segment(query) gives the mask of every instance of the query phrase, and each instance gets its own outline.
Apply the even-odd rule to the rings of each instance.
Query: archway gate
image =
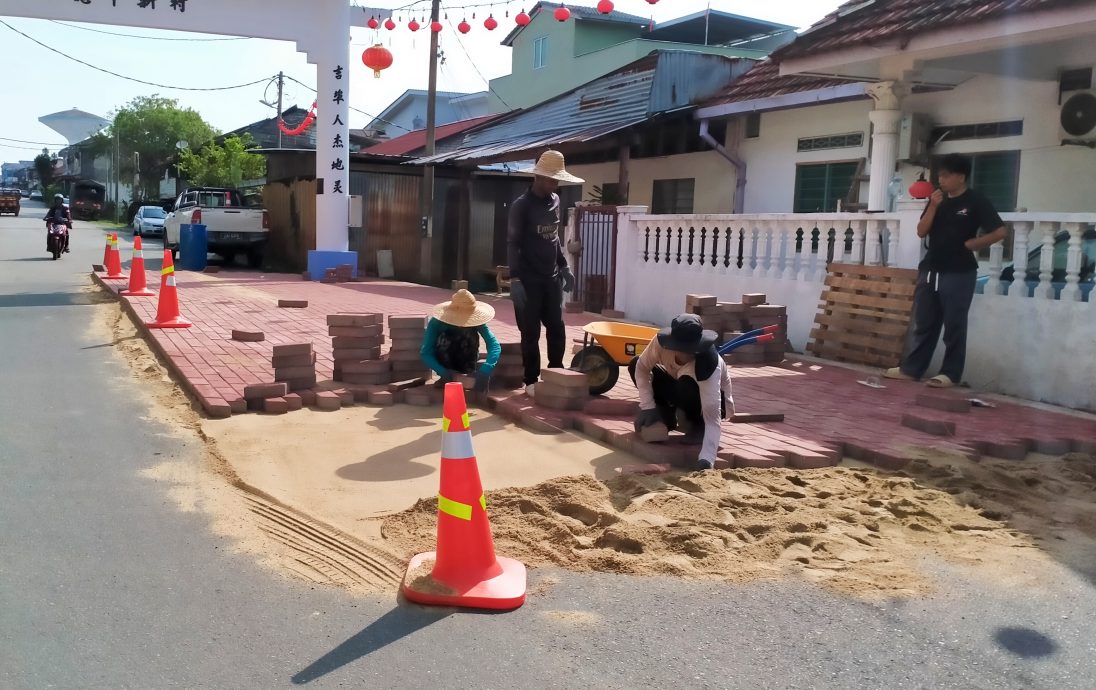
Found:
[[[348,263],[357,267],[357,253],[348,251],[349,167],[349,100],[351,91],[349,61],[351,10],[348,0],[238,0],[213,2],[208,0],[0,0],[0,16],[46,19],[226,35],[238,35],[294,42],[298,51],[306,54],[309,63],[316,66],[318,97],[316,176],[318,182],[316,244],[315,250],[309,252],[308,269],[314,280],[321,278],[326,268]]]

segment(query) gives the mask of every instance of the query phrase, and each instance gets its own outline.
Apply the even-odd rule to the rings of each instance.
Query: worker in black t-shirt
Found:
[[[543,323],[547,336],[548,368],[562,368],[566,345],[566,336],[562,308],[562,292],[572,292],[575,280],[564,254],[560,237],[561,214],[559,197],[556,193],[560,182],[581,184],[583,180],[567,173],[562,153],[550,150],[541,155],[533,171],[534,178],[529,190],[514,201],[510,209],[508,232],[508,260],[511,277],[511,296],[520,333],[526,394],[532,396],[540,374],[540,331]]]
[[[984,196],[968,187],[971,168],[970,158],[957,154],[948,154],[939,164],[938,189],[933,192],[917,227],[918,237],[928,238],[928,252],[919,267],[919,276],[914,298],[912,343],[900,366],[885,370],[884,376],[891,379],[920,380],[929,366],[942,329],[944,337],[945,355],[940,374],[928,380],[928,386],[944,388],[960,383],[965,365],[968,313],[974,295],[978,265],[975,253],[1004,239],[1007,233],[1000,216]]]

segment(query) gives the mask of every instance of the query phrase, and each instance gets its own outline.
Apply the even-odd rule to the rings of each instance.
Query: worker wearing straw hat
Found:
[[[510,210],[508,230],[508,261],[511,277],[511,295],[520,332],[526,394],[532,395],[534,385],[539,378],[541,367],[539,342],[542,324],[547,332],[548,368],[562,368],[566,345],[566,335],[562,313],[563,292],[573,291],[575,279],[568,265],[560,237],[561,213],[559,196],[556,192],[561,182],[580,184],[585,181],[566,172],[564,156],[557,151],[550,150],[541,155],[532,171],[534,178],[529,190],[513,202]]]
[[[501,354],[501,346],[487,324],[494,318],[495,312],[491,305],[480,302],[467,290],[462,289],[455,293],[451,300],[437,305],[427,326],[420,352],[422,360],[446,382],[452,381],[456,375],[474,374],[476,379],[475,390],[484,392],[488,389],[490,378]],[[482,364],[478,363],[480,337],[485,342],[487,349],[487,359]]]

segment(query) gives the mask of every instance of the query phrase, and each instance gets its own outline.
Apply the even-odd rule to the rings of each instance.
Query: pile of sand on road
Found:
[[[814,471],[768,470],[728,470],[685,475],[622,476],[603,483],[587,476],[567,477],[528,487],[489,492],[487,502],[497,551],[533,566],[558,566],[574,570],[739,581],[797,575],[839,591],[863,596],[921,594],[931,589],[931,578],[920,568],[926,555],[969,565],[1015,563],[1018,558],[1041,556],[1034,546],[1040,530],[1020,531],[1011,522],[1043,523],[1049,530],[1057,529],[1045,518],[1066,495],[1091,493],[1096,467],[1089,456],[1053,464],[1008,462],[1006,468],[941,456],[914,461],[907,476],[845,466]],[[408,555],[435,547],[436,500],[421,500],[410,510],[386,518],[381,529],[387,546]],[[1096,534],[1096,511],[1092,509],[1063,518],[1058,526]],[[1025,502],[1010,500],[1017,483],[1025,489]]]

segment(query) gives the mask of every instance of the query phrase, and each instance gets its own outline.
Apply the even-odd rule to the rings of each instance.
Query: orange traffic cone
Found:
[[[141,238],[138,236],[134,238],[132,255],[129,286],[127,290],[122,291],[120,294],[124,296],[155,296],[156,293],[147,288],[146,277]]]
[[[175,272],[170,249],[165,249],[164,254],[160,294],[157,307],[156,322],[146,322],[146,326],[150,328],[184,328],[191,327],[191,323],[181,318],[177,290]]]
[[[526,570],[523,564],[513,559],[496,557],[483,492],[473,449],[463,385],[455,382],[446,384],[443,413],[443,437],[438,506],[437,551],[417,554],[411,561],[400,589],[408,600],[422,604],[487,609],[514,609],[524,604],[526,592]],[[432,561],[433,567],[429,576],[424,572]]]
[[[111,235],[107,235],[103,259],[102,264],[104,271],[109,264],[111,248],[112,244],[111,239]]]
[[[106,266],[107,272],[106,279],[125,279],[128,277],[122,272],[117,234],[113,233],[111,236],[111,245],[108,253],[108,257]]]

